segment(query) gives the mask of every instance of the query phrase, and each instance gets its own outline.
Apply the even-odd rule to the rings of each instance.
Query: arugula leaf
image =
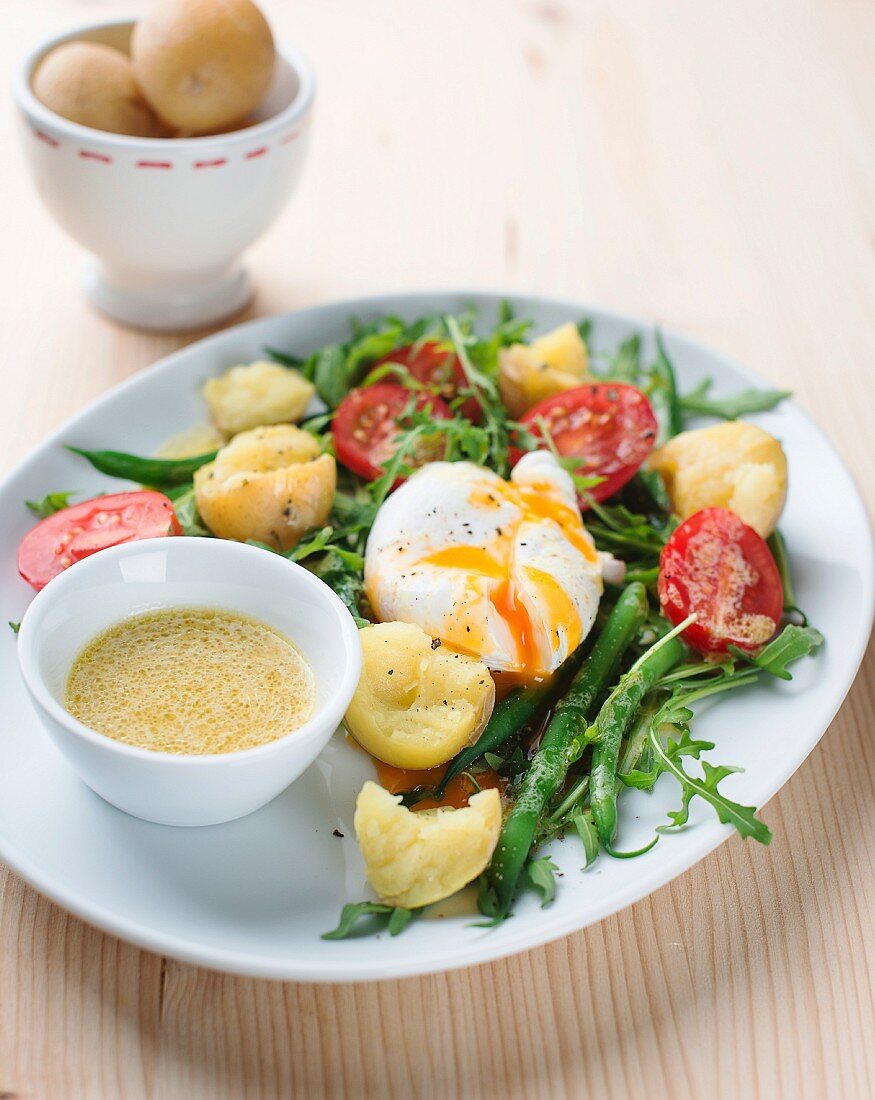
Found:
[[[414,378],[408,367],[402,364],[389,361],[376,366],[369,370],[359,385],[363,387],[370,386],[388,377],[412,391],[423,392],[429,392],[430,387]]]
[[[298,423],[298,427],[308,432],[316,437],[318,441],[322,444],[323,450],[327,450],[329,444],[333,442],[330,435],[322,435],[331,424],[333,419],[333,412],[327,413],[318,413],[308,417]]]
[[[537,449],[541,443],[545,443],[555,459],[558,465],[570,475],[576,490],[581,496],[588,496],[589,490],[600,484],[605,480],[604,476],[598,475],[583,475],[576,472],[585,464],[585,460],[577,456],[571,455],[565,456],[560,453],[554,438],[544,417],[538,416],[535,421],[540,433],[538,437],[530,434],[524,445],[531,449]],[[524,425],[519,425],[520,429],[524,431]]]
[[[360,377],[363,368],[395,350],[404,338],[404,328],[397,321],[384,331],[367,331],[352,342],[347,351],[345,369],[352,378]]]
[[[657,360],[651,369],[651,382],[648,394],[659,422],[658,445],[679,434],[684,428],[682,412],[678,394],[675,370],[664,343],[661,331],[656,329]]]
[[[486,337],[477,337],[474,331],[475,314],[473,310],[457,319],[460,331],[467,342],[467,349],[471,360],[483,374],[494,379],[498,377],[499,353],[501,349],[515,343],[521,343],[527,341],[532,325],[532,321],[516,318],[511,304],[505,299],[500,306],[498,323]],[[447,331],[447,338],[453,343],[453,339],[444,317],[444,324]]]
[[[404,423],[423,427],[427,437],[441,437],[445,444],[443,459],[450,462],[465,460],[480,465],[486,464],[489,458],[491,438],[488,430],[460,416],[445,420],[433,420],[428,407],[420,410],[412,409],[409,414],[403,417]]]
[[[294,356],[271,349],[266,349],[272,357],[285,365],[297,367],[315,386],[318,395],[330,409],[336,408],[353,386],[357,385],[367,367],[405,342],[406,335],[403,323],[398,318],[383,318],[365,325],[353,323],[353,335],[348,341],[324,346],[314,352],[302,362]]]
[[[383,922],[392,937],[400,934],[408,925],[417,911],[386,905],[381,903],[365,901],[358,903],[349,903],[343,907],[338,925],[335,929],[323,934],[321,938],[327,940],[343,939],[349,937],[353,932],[357,923],[364,917],[371,916],[388,917],[388,921]]]
[[[773,838],[766,824],[757,819],[755,807],[746,806],[732,800],[719,791],[719,783],[729,775],[742,770],[728,766],[714,766],[703,760],[703,778],[691,776],[683,767],[680,761],[685,754],[697,757],[705,743],[694,743],[686,730],[678,742],[671,739],[664,746],[659,733],[659,715],[652,724],[650,734],[651,745],[657,764],[676,778],[682,787],[682,803],[680,809],[669,814],[672,825],[659,827],[663,831],[686,824],[689,816],[689,807],[693,797],[699,796],[713,807],[721,823],[732,824],[743,838],[751,837],[767,845]]]
[[[650,722],[661,705],[653,692],[654,698],[646,697],[625,739],[625,748],[617,770],[618,779],[622,780],[623,776],[637,769],[642,760],[649,737]]]
[[[593,324],[592,320],[588,318],[584,318],[579,321],[577,325],[577,329],[584,344],[588,347],[593,328]]]
[[[410,470],[405,464],[405,460],[414,450],[417,443],[427,432],[432,430],[432,422],[426,418],[426,423],[419,423],[399,436],[396,451],[383,466],[383,475],[368,484],[367,491],[371,498],[371,507],[373,516],[389,494],[398,478]],[[373,523],[372,517],[369,523]]]
[[[693,416],[710,416],[727,420],[735,420],[744,415],[771,410],[784,400],[791,396],[791,391],[772,389],[747,389],[725,398],[708,398],[712,383],[711,379],[706,379],[691,392],[678,398],[682,414]]]
[[[339,940],[349,937],[353,932],[357,923],[365,916],[379,916],[388,918],[387,922],[382,922],[393,936],[399,934],[409,923],[413,915],[412,910],[404,910],[377,902],[364,901],[357,903],[349,903],[343,907],[337,928],[321,935],[322,940]]]
[[[792,676],[787,667],[795,661],[811,654],[824,643],[823,635],[813,627],[804,627],[789,623],[776,638],[753,656],[735,647],[730,647],[733,655],[778,678],[791,681]]]
[[[624,504],[607,505],[597,502],[588,494],[584,494],[594,519],[587,518],[587,529],[593,537],[598,549],[613,551],[626,558],[632,553],[645,560],[639,563],[643,567],[656,566],[663,547],[677,523],[676,519],[668,517],[662,525],[650,521],[646,515],[631,512]]]
[[[345,531],[355,531],[371,524],[374,516],[373,503],[366,490],[357,490],[351,493],[338,488],[335,495],[331,516],[332,522]]]
[[[588,868],[595,860],[599,853],[599,842],[597,833],[593,824],[590,811],[585,811],[573,817],[572,823],[577,831],[584,847],[585,861],[584,869]]]
[[[364,567],[364,559],[361,554],[344,548],[334,542],[335,532],[333,526],[326,526],[309,535],[305,534],[295,547],[285,553],[289,561],[300,562],[314,555],[329,551],[337,556],[346,567],[354,571],[362,571]]]
[[[344,564],[335,554],[327,554],[314,565],[309,568],[332,589],[345,604],[359,627],[369,625],[369,620],[362,616],[360,608],[364,594],[364,584],[362,575]]]
[[[21,622],[10,621],[8,621],[8,625],[14,634],[16,635],[19,633]]]
[[[387,927],[390,935],[394,937],[404,931],[415,915],[415,911],[407,908],[395,907],[390,915]]]
[[[57,491],[48,493],[38,501],[25,501],[26,506],[32,513],[41,518],[45,518],[69,506],[70,497],[75,494],[68,491]]]
[[[184,535],[196,537],[211,537],[211,533],[204,523],[199,514],[193,485],[176,488],[172,496],[174,510]]]
[[[637,386],[639,384],[641,369],[641,340],[639,334],[633,334],[622,343],[608,361],[608,367],[605,379],[613,381],[622,382]]]
[[[554,899],[556,894],[556,885],[555,874],[558,869],[555,863],[548,857],[542,857],[528,861],[526,868],[529,884],[542,896],[541,908],[547,907]]]
[[[354,382],[346,370],[346,355],[342,345],[330,345],[318,351],[309,362],[307,373],[311,376],[318,395],[330,409],[336,408],[346,395]]]
[[[445,322],[452,344],[469,384],[472,393],[482,409],[482,424],[485,434],[486,456],[483,462],[504,478],[511,468],[510,454],[514,424],[509,418],[499,392],[496,379],[498,368],[498,351],[509,337],[508,326],[517,324],[512,336],[519,337],[526,330],[517,323],[508,322],[501,326],[485,342],[464,334],[456,318],[447,315]]]

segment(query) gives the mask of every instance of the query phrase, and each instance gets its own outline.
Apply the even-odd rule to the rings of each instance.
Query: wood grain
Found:
[[[266,5],[278,30],[310,54],[321,80],[313,156],[300,194],[250,259],[260,290],[247,315],[260,315],[345,295],[397,288],[472,286],[567,295],[641,313],[697,334],[789,387],[839,445],[874,506],[871,424],[875,396],[875,7],[860,0],[683,0],[655,5],[648,0],[368,0],[277,0]],[[357,987],[278,984],[220,976],[140,952],[69,918],[6,872],[0,872],[0,1096],[37,1098],[510,1097],[870,1097],[875,1095],[875,871],[871,838],[875,835],[875,655],[870,651],[855,687],[821,745],[764,813],[776,839],[768,850],[734,841],[657,894],[588,931],[509,960],[450,975]],[[47,219],[16,155],[11,106],[2,109],[2,336],[4,400],[0,406],[0,463],[5,469],[73,411],[185,340],[127,332],[87,310],[77,285],[80,254]],[[31,40],[61,25],[106,18],[123,9],[108,0],[5,0],[0,50],[7,71]]]

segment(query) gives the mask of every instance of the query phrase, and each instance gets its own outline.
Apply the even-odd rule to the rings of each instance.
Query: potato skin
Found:
[[[361,679],[345,716],[346,726],[358,743],[376,758],[400,768],[428,769],[447,761],[478,737],[494,708],[495,684],[485,664],[473,657],[434,645],[432,638],[418,626],[398,621],[364,627],[359,633],[364,658]]]
[[[357,799],[354,823],[369,882],[385,903],[404,908],[418,908],[452,896],[476,878],[486,867],[498,841],[502,818],[500,795],[492,788],[473,795],[467,807],[459,809],[437,809],[413,812],[400,805],[398,798],[371,781],[365,783]]]
[[[787,488],[787,461],[779,441],[756,425],[740,421],[728,422],[680,433],[653,453],[648,466],[662,475],[675,512],[684,520],[704,508],[723,507],[732,511],[764,538],[774,531],[786,500]]]
[[[592,377],[588,368],[588,351],[575,325],[568,323],[540,337],[528,345],[515,344],[499,352],[499,387],[502,399],[511,416],[518,418],[539,402],[558,393],[581,386]]]
[[[131,54],[135,75],[156,112],[169,125],[190,135],[204,134],[227,128],[242,120],[260,104],[271,83],[275,62],[275,49],[269,25],[252,0],[164,0],[153,7],[135,26],[131,41]]]
[[[70,121],[102,131],[141,137],[158,137],[164,135],[164,129],[146,101],[138,85],[129,59],[120,51],[102,44],[86,42],[68,42],[51,51],[40,64],[33,79],[33,93],[46,107]]]
[[[315,392],[315,387],[298,371],[268,361],[257,361],[247,365],[234,366],[217,378],[211,378],[204,384],[203,393],[216,427],[228,436],[257,427],[296,421],[302,417]]]
[[[194,477],[195,496],[199,512],[208,528],[218,537],[241,541],[252,539],[282,550],[292,548],[308,529],[324,525],[330,512],[336,486],[336,465],[333,456],[319,453],[318,443],[308,433],[289,425],[276,425],[241,433],[220,450],[215,460],[198,470]]]

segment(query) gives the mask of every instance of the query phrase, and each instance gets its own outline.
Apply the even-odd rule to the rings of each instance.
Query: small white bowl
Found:
[[[85,127],[62,118],[37,100],[30,85],[38,63],[56,46],[73,40],[103,43],[128,52],[132,21],[87,26],[46,41],[23,61],[13,80],[13,93],[20,112],[25,153],[36,187],[50,212],[67,233],[97,257],[86,273],[86,291],[93,304],[119,321],[147,329],[178,330],[201,327],[229,316],[244,306],[253,293],[247,274],[239,263],[239,255],[272,224],[298,182],[305,158],[315,81],[307,60],[296,50],[279,45],[274,83],[248,128],[214,136],[182,139],[150,139],[114,134]]]
[[[17,645],[22,674],[35,709],[56,745],[85,782],[108,802],[135,816],[155,823],[187,826],[215,824],[244,816],[272,800],[310,765],[336,731],[359,680],[362,659],[357,627],[347,608],[327,586],[306,569],[260,548],[209,538],[171,537],[127,543],[99,552],[64,571],[34,598],[22,621]],[[272,743],[225,754],[175,755],[133,747],[96,732],[72,717],[63,705],[67,675],[76,656],[91,639],[114,623],[137,613],[171,607],[206,607],[230,610],[259,619],[284,633],[300,650],[314,671],[317,697],[315,714],[307,723]]]

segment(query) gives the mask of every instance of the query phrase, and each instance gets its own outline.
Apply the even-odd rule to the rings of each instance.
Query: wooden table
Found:
[[[552,293],[635,311],[705,338],[785,386],[833,437],[874,505],[871,430],[875,390],[875,7],[851,0],[662,0],[367,0],[275,0],[267,6],[277,28],[311,55],[321,82],[312,158],[298,198],[250,258],[259,293],[246,317],[282,311],[337,297],[386,289],[466,286]],[[820,747],[763,813],[776,837],[769,850],[733,840],[670,886],[598,926],[522,956],[456,974],[355,987],[281,984],[226,977],[150,955],[95,931],[39,897],[13,874],[0,872],[0,1097],[12,1098],[510,1097],[867,1097],[875,1095],[875,863],[871,852],[875,829],[875,660],[870,652],[855,686]],[[42,211],[15,150],[11,106],[3,102],[2,328],[4,398],[0,404],[0,461],[4,469],[108,387],[194,337],[154,336],[123,330],[87,309],[78,286],[80,255]],[[0,48],[7,71],[31,39],[59,27],[128,12],[112,0],[5,0]]]

